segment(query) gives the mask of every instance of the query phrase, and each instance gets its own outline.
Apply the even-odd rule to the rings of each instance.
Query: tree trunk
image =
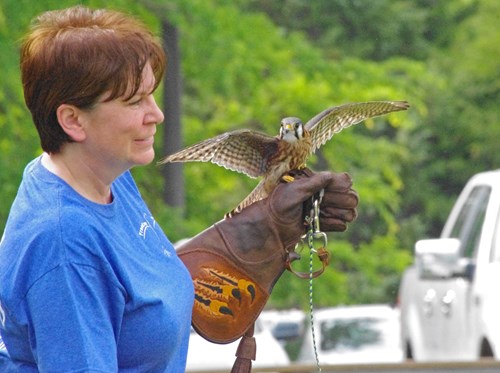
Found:
[[[167,68],[164,80],[164,95],[163,104],[165,115],[163,142],[163,155],[171,154],[181,149],[182,145],[181,108],[182,82],[180,68],[180,56],[178,42],[178,32],[176,27],[165,20],[162,23],[164,50],[165,48],[167,55]],[[163,175],[165,181],[164,200],[167,204],[173,207],[179,208],[184,212],[185,204],[184,179],[182,166],[181,162],[162,165]]]

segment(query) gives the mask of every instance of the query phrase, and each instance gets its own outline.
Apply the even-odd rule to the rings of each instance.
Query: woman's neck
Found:
[[[98,168],[92,166],[91,162],[87,162],[79,155],[66,150],[60,153],[42,154],[42,165],[51,172],[58,176],[71,186],[76,192],[91,201],[101,204],[107,204],[112,202],[111,185],[114,178],[107,180],[97,172]]]

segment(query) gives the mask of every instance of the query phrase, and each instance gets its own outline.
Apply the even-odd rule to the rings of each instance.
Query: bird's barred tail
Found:
[[[236,208],[225,214],[224,218],[229,218],[236,214],[240,212],[245,208],[258,201],[263,199],[267,197],[267,193],[265,192],[263,180],[252,190],[252,192],[240,202]]]

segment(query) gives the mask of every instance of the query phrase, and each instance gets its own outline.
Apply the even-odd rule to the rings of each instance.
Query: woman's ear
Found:
[[[73,141],[78,142],[85,140],[86,136],[84,129],[81,122],[81,110],[76,107],[77,106],[66,104],[61,104],[56,111],[57,117],[59,124],[63,130]]]

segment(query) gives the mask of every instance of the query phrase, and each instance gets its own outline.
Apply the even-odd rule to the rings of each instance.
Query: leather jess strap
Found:
[[[296,260],[300,259],[300,255],[295,252],[289,252],[287,258],[285,262],[285,268],[292,273],[298,277],[302,279],[306,279],[315,278],[322,274],[329,263],[330,255],[326,248],[323,247],[316,250],[315,251],[321,263],[321,268],[315,271],[311,272],[303,272],[294,270],[292,266],[292,262]]]
[[[325,233],[320,230],[319,216],[320,212],[319,206],[324,194],[324,189],[316,195],[312,197],[310,215],[305,217],[305,225],[308,226],[307,232],[301,237],[301,241],[297,243],[293,251],[289,251],[285,263],[285,268],[301,279],[310,279],[315,278],[322,274],[329,263],[329,253],[326,248],[327,242],[327,237]],[[301,258],[300,256],[296,251],[304,246],[308,248],[310,255],[309,272],[303,272],[295,271],[292,267],[292,262]],[[313,271],[312,264],[313,254],[317,255],[322,265],[320,269]],[[319,242],[320,244],[319,248],[314,244]]]

